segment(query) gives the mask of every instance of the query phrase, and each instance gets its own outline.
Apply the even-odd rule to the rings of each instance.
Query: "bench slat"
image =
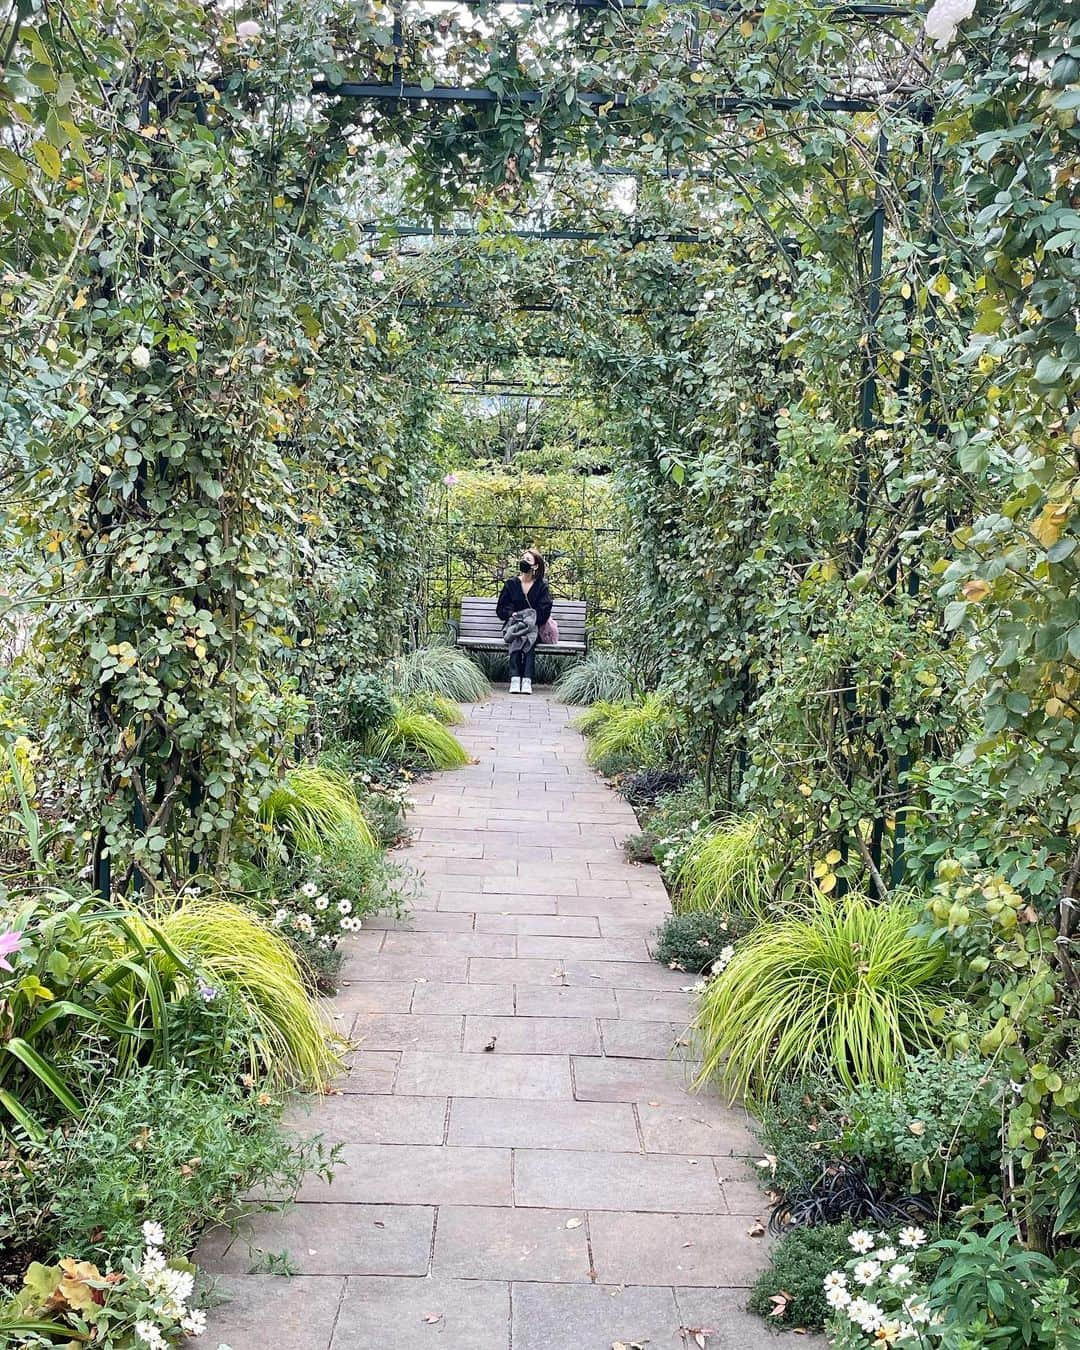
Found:
[[[465,597],[462,601],[457,643],[459,647],[496,651],[504,649],[502,637],[503,624],[496,614],[496,600],[491,597]],[[553,604],[552,615],[560,629],[560,641],[556,644],[538,643],[534,650],[539,654],[576,654],[586,652],[587,602],[575,600],[555,600]]]

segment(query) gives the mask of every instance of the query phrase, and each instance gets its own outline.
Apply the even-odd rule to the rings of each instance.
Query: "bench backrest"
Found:
[[[465,639],[488,639],[501,640],[503,624],[496,614],[496,600],[492,597],[464,597],[461,603],[460,638]],[[554,600],[552,614],[558,626],[561,642],[584,643],[587,617],[587,602],[575,600]]]

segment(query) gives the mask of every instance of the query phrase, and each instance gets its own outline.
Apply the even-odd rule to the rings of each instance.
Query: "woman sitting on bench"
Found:
[[[505,582],[497,603],[497,615],[504,624],[504,637],[510,654],[510,694],[531,694],[538,632],[550,618],[553,601],[545,579],[546,564],[542,555],[533,549],[526,549],[522,554],[519,566],[520,575]]]

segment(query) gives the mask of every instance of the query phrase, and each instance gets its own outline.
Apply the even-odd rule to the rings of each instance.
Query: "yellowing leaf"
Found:
[[[1031,533],[1045,549],[1049,549],[1059,540],[1068,519],[1068,505],[1057,503],[1047,503],[1031,526]]]
[[[47,141],[42,140],[34,143],[33,154],[39,165],[49,178],[55,180],[59,178],[61,167],[61,160],[57,149]]]

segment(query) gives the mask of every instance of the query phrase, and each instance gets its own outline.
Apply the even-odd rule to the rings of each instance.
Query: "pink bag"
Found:
[[[559,643],[559,632],[557,624],[553,617],[549,617],[545,624],[540,627],[538,631],[538,642],[547,645],[554,645]]]

